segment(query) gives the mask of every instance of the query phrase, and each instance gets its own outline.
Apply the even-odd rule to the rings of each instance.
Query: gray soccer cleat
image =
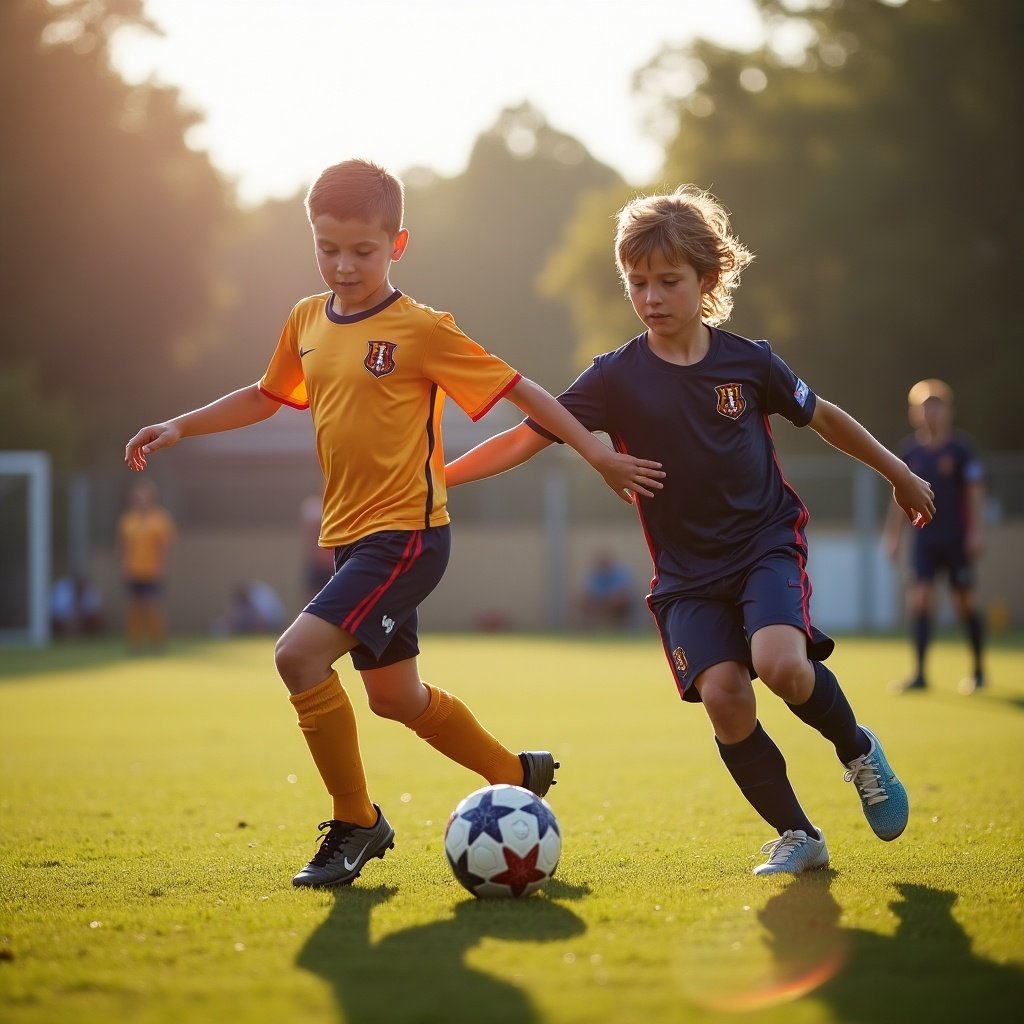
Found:
[[[543,798],[552,785],[556,784],[554,777],[554,772],[560,765],[549,751],[525,751],[518,754],[523,770],[523,778],[522,787]]]
[[[294,886],[318,888],[350,884],[358,877],[363,866],[373,857],[383,858],[386,852],[394,847],[394,830],[383,815],[379,807],[374,804],[378,817],[374,826],[364,827],[334,819],[320,823],[319,849],[312,859],[292,880]]]
[[[823,834],[820,839],[813,839],[803,830],[787,830],[777,839],[762,845],[761,852],[768,855],[767,861],[753,869],[753,875],[788,874],[797,875],[807,871],[826,867],[829,863],[829,856]]]

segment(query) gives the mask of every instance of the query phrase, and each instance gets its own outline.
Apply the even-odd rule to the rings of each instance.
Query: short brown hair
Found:
[[[385,231],[393,237],[402,228],[404,213],[404,185],[399,178],[380,165],[363,159],[351,159],[328,167],[322,171],[307,193],[305,203],[307,214],[311,221],[318,214],[327,214],[341,220],[353,219],[369,221],[378,220]]]
[[[731,232],[728,213],[711,194],[692,185],[683,185],[670,194],[634,197],[618,212],[615,251],[617,268],[624,284],[629,272],[647,260],[658,250],[674,265],[686,263],[692,266],[700,277],[711,272],[718,276],[714,287],[702,296],[702,317],[712,325],[728,320],[733,304],[731,292],[738,286],[741,272],[754,257]]]
[[[920,406],[930,399],[937,399],[948,405],[952,405],[953,393],[949,385],[937,378],[929,378],[917,382],[910,390],[908,394],[908,404],[912,407]]]

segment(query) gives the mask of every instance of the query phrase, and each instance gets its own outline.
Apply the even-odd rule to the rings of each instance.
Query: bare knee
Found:
[[[755,662],[755,671],[767,687],[774,693],[791,703],[800,703],[808,697],[808,685],[813,685],[813,669],[805,655],[792,652],[773,652]]]
[[[374,693],[368,691],[367,696],[369,709],[376,716],[389,720],[403,722],[411,721],[416,715],[409,715],[408,701],[393,693]]]
[[[735,672],[715,672],[711,670],[697,681],[702,701],[717,736],[722,742],[729,743],[739,742],[749,734],[756,722],[756,703],[752,686],[745,670],[740,671],[738,666]]]
[[[286,633],[278,639],[275,648],[274,656],[276,669],[289,690],[302,676],[306,658],[300,644]]]

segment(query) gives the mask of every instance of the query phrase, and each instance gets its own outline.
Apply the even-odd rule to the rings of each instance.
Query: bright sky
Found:
[[[529,100],[555,128],[578,138],[597,157],[639,186],[657,175],[661,149],[642,133],[641,114],[631,95],[631,76],[666,44],[684,43],[699,35],[740,50],[760,46],[763,34],[752,0],[145,0],[146,13],[165,33],[161,38],[124,30],[115,37],[112,59],[127,81],[155,80],[181,89],[186,103],[202,113],[204,121],[189,137],[190,144],[209,152],[214,163],[237,183],[243,203],[288,196],[308,184],[324,166],[354,155],[375,159],[399,172],[418,164],[450,176],[462,172],[478,134],[491,127],[502,109]]]

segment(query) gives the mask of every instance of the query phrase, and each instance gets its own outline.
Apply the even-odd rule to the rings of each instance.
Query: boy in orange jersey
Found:
[[[449,395],[475,420],[504,397],[571,444],[624,500],[660,487],[658,464],[616,453],[599,442],[542,389],[461,333],[451,316],[415,302],[390,285],[389,271],[408,246],[402,182],[383,168],[363,160],[349,160],[325,169],[305,198],[320,274],[330,291],[301,300],[291,311],[264,378],[204,407],[141,430],[126,445],[126,464],[142,471],[150,454],[185,437],[241,427],[267,418],[285,404],[312,412],[325,488],[320,544],[334,549],[336,573],[279,639],[274,656],[310,751],[333,802],[333,818],[321,824],[320,850],[292,881],[297,886],[321,887],[352,883],[368,860],[393,848],[394,831],[367,791],[351,704],[333,666],[347,652],[360,675],[373,713],[402,723],[441,752],[491,782],[522,785],[543,796],[558,765],[548,751],[512,753],[480,725],[461,700],[419,678],[416,608],[439,583],[448,560],[450,542],[440,427],[444,396]]]
[[[155,487],[147,481],[140,481],[132,488],[128,507],[118,521],[117,537],[122,577],[127,593],[126,632],[129,652],[139,653],[147,643],[154,649],[162,648],[166,638],[166,626],[163,602],[163,593],[168,556],[175,534],[174,524],[168,512],[157,503]]]

